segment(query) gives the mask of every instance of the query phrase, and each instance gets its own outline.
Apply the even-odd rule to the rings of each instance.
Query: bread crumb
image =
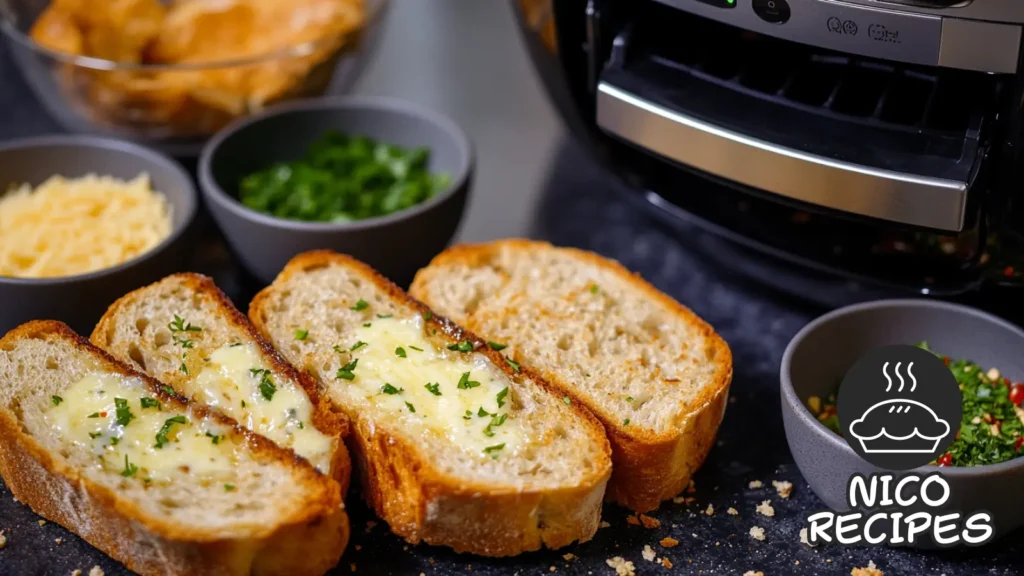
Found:
[[[749,481],[748,487],[751,489],[757,489],[762,487],[763,483],[759,480],[754,480],[750,482]]]
[[[93,567],[92,567],[90,571],[88,576],[105,576],[105,574],[103,570],[97,565]]]
[[[654,550],[648,545],[644,545],[642,552],[642,556],[646,561],[651,562],[655,561],[656,554]]]
[[[873,561],[869,561],[868,566],[863,568],[853,568],[851,571],[851,576],[884,576],[883,572],[877,568]]]
[[[745,572],[743,576],[764,576],[764,573],[761,571],[756,571],[750,570]]]
[[[39,520],[38,523],[39,526],[41,527],[45,525],[46,523],[46,521],[44,520]]]
[[[675,539],[670,537],[666,537],[659,542],[662,547],[668,548],[676,547],[679,543],[679,541]]]
[[[552,565],[552,566],[549,567],[549,571],[553,573],[554,572],[556,572],[556,567]]]
[[[82,575],[82,571],[80,569],[76,569],[72,571],[71,576],[80,576]]]
[[[62,538],[56,538],[55,541],[56,544],[59,545],[62,543]]]
[[[810,543],[808,536],[808,528],[802,528],[799,534],[801,543],[810,547],[814,547],[817,545]]]
[[[599,525],[599,528],[607,528],[611,526],[611,524],[606,521],[601,521]]]
[[[636,525],[636,526],[640,525],[640,520],[636,516],[632,515],[626,517],[626,522],[631,525]]]
[[[686,498],[679,496],[673,498],[673,502],[676,504],[681,504],[685,502]]]
[[[635,568],[633,563],[624,559],[622,556],[617,556],[606,560],[607,565],[615,570],[617,576],[635,576]]]
[[[662,525],[658,519],[648,516],[644,514],[640,514],[639,519],[642,524],[644,528],[651,529],[658,528]]]
[[[666,568],[669,569],[673,568],[673,565],[671,561],[667,558],[661,558],[660,561],[661,565]]]
[[[4,534],[3,530],[0,530],[0,549],[4,549],[6,547],[7,541],[6,537]]]
[[[362,546],[357,544],[357,545],[354,546],[354,548],[356,551],[360,551],[362,547],[360,547]]]
[[[563,555],[563,559],[567,561],[572,561],[575,557],[575,555],[571,553],[568,553]]]
[[[759,541],[763,541],[765,538],[765,533],[764,529],[758,526],[753,526],[749,531],[750,536]]]
[[[357,568],[356,564],[354,563],[350,563],[350,571],[352,572],[356,572]]]
[[[733,507],[729,507],[727,510],[727,514],[732,515],[738,515],[738,511]]]
[[[686,490],[687,493],[694,493],[696,492],[695,483],[692,479],[691,479]]]
[[[772,506],[770,500],[766,500],[759,504],[756,508],[756,512],[763,515],[767,517],[773,517],[775,514],[774,508]]]
[[[714,513],[714,508],[712,504],[709,504],[705,511],[705,515],[712,516]]]
[[[772,484],[775,488],[778,494],[783,498],[789,498],[793,487],[792,483],[787,481],[774,481],[773,479]]]

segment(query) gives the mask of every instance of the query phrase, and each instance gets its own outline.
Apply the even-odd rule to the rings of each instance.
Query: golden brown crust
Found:
[[[681,408],[688,416],[677,428],[660,434],[638,426],[627,427],[600,406],[576,394],[573,385],[561,378],[557,372],[544,371],[543,375],[560,393],[568,395],[591,410],[605,426],[612,446],[614,471],[608,487],[607,498],[637,512],[645,512],[656,509],[661,502],[674,496],[687,486],[693,473],[704,461],[713,443],[724,414],[732,375],[732,356],[728,345],[707,323],[687,308],[617,262],[587,251],[571,248],[556,248],[549,243],[522,239],[507,239],[484,244],[467,244],[453,246],[435,257],[428,267],[417,273],[410,289],[411,294],[423,296],[433,271],[450,263],[461,263],[472,267],[490,261],[493,255],[504,248],[525,251],[557,250],[570,253],[583,263],[610,271],[649,299],[656,301],[699,330],[710,347],[709,355],[715,359],[716,369],[711,385],[704,387],[696,398]],[[471,329],[477,329],[470,320],[467,324]]]
[[[599,522],[602,496],[611,470],[611,450],[599,421],[585,408],[573,403],[572,410],[592,431],[592,438],[601,445],[605,466],[596,465],[594,474],[576,486],[553,490],[519,490],[480,483],[469,483],[443,474],[403,439],[369,427],[357,414],[352,414],[353,432],[349,438],[350,449],[360,471],[364,496],[380,517],[387,521],[394,532],[413,543],[424,542],[452,547],[457,551],[489,556],[509,556],[543,547],[555,548],[592,537]],[[315,251],[298,255],[288,263],[271,286],[258,293],[250,305],[249,316],[254,326],[269,338],[269,331],[262,318],[262,309],[278,283],[314,269],[335,265],[355,270],[393,300],[419,312],[448,344],[469,339],[477,353],[485,354],[493,364],[514,380],[517,375],[500,354],[487,346],[485,341],[446,318],[434,313],[370,267],[348,256],[328,251]],[[537,373],[523,366],[520,372],[551,393],[553,389]]]
[[[240,526],[229,529],[208,529],[201,526],[186,526],[150,515],[108,488],[90,480],[78,470],[57,459],[23,431],[15,416],[0,410],[0,475],[15,496],[46,519],[64,526],[132,570],[144,575],[255,574],[321,574],[336,564],[349,533],[348,521],[341,505],[338,483],[318,473],[304,460],[241,427],[229,419],[194,405],[189,409],[200,417],[209,417],[234,430],[259,462],[274,461],[291,468],[310,496],[305,505],[275,522],[256,526]],[[109,372],[142,379],[161,402],[181,411],[188,405],[182,397],[166,393],[160,383],[121,364],[60,323],[53,321],[33,321],[12,330],[0,340],[0,350],[13,348],[20,339],[64,340],[95,359],[98,366]],[[284,570],[275,559],[283,543],[289,543],[290,564]]]
[[[323,434],[339,440],[331,460],[331,475],[341,486],[343,495],[347,493],[351,474],[351,460],[343,440],[349,435],[349,420],[344,414],[332,411],[328,402],[323,402],[316,383],[312,377],[295,369],[256,329],[209,277],[194,273],[181,273],[169,276],[153,284],[136,290],[120,298],[111,305],[95,327],[90,338],[92,344],[104,350],[111,350],[110,336],[119,312],[132,307],[137,301],[146,299],[150,294],[168,283],[177,283],[193,293],[210,299],[223,315],[224,322],[245,333],[250,340],[258,346],[265,361],[272,367],[274,372],[299,383],[314,407],[313,424]],[[173,388],[178,382],[168,382]]]

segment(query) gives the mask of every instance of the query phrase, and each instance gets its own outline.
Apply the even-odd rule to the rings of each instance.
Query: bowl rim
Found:
[[[0,285],[42,286],[93,280],[116,274],[157,256],[182,236],[188,229],[196,218],[199,208],[199,195],[193,180],[183,167],[167,155],[137,143],[108,137],[82,134],[52,134],[48,135],[16,139],[0,142],[0,153],[14,150],[40,148],[44,149],[57,146],[67,146],[85,148],[100,148],[129,154],[169,169],[173,175],[183,183],[186,197],[188,201],[184,215],[179,225],[173,226],[169,235],[151,249],[115,266],[80,274],[43,278],[23,278],[0,275]],[[53,175],[60,175],[57,169]]]
[[[1014,333],[1024,339],[1024,330],[1012,323],[990,313],[965,305],[935,300],[909,298],[905,299],[886,299],[855,304],[839,308],[815,318],[798,331],[786,347],[780,367],[780,381],[782,399],[804,427],[824,440],[833,449],[844,452],[848,456],[859,458],[845,440],[812,416],[809,410],[801,401],[796,391],[791,378],[793,356],[796,350],[820,327],[843,317],[873,310],[893,308],[928,308],[954,312],[972,316]],[[1019,456],[1005,462],[968,467],[941,467],[942,475],[951,477],[967,478],[1006,473],[1024,469],[1024,456]],[[930,465],[926,465],[913,470],[933,472],[939,468]]]
[[[9,15],[4,1],[0,0],[0,32],[23,47],[35,53],[42,54],[59,62],[93,70],[108,71],[160,72],[213,70],[254,65],[310,55],[320,47],[340,38],[345,39],[359,34],[377,23],[387,9],[390,0],[366,0],[366,18],[359,28],[339,34],[331,34],[303,43],[282,48],[253,56],[208,62],[185,64],[140,64],[128,63],[90,56],[71,54],[48,48],[34,41],[30,35],[20,30],[14,23],[14,18]]]
[[[452,119],[441,113],[413,102],[391,97],[349,96],[338,96],[298,100],[273,106],[258,114],[238,119],[214,136],[204,147],[199,159],[198,172],[200,187],[204,194],[237,216],[266,226],[300,232],[338,232],[370,229],[390,225],[426,212],[443,203],[465,187],[472,173],[475,162],[473,146],[467,135]],[[461,163],[446,189],[423,202],[387,215],[344,222],[312,222],[280,218],[251,209],[223,189],[212,174],[213,157],[223,144],[242,130],[252,125],[278,116],[313,111],[368,110],[387,112],[424,119],[443,131],[452,138],[461,155]]]

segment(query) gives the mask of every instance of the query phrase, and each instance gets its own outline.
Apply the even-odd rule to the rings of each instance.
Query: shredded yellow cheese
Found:
[[[82,274],[119,265],[152,249],[171,233],[171,208],[163,195],[152,190],[148,174],[142,174],[129,181],[91,174],[80,178],[70,179],[55,175],[34,189],[26,184],[0,196],[0,276],[24,278],[49,278]]]

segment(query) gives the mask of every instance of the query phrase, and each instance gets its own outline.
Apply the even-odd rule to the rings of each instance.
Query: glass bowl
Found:
[[[387,0],[365,0],[365,16],[362,27],[350,33],[328,36],[256,56],[212,62],[177,64],[134,64],[56,51],[37,43],[28,33],[52,0],[0,0],[0,32],[7,38],[13,60],[47,111],[67,130],[111,136],[139,142],[178,156],[195,156],[209,137],[232,121],[258,112],[268,105],[303,98],[343,93],[355,82],[375,44]]]

